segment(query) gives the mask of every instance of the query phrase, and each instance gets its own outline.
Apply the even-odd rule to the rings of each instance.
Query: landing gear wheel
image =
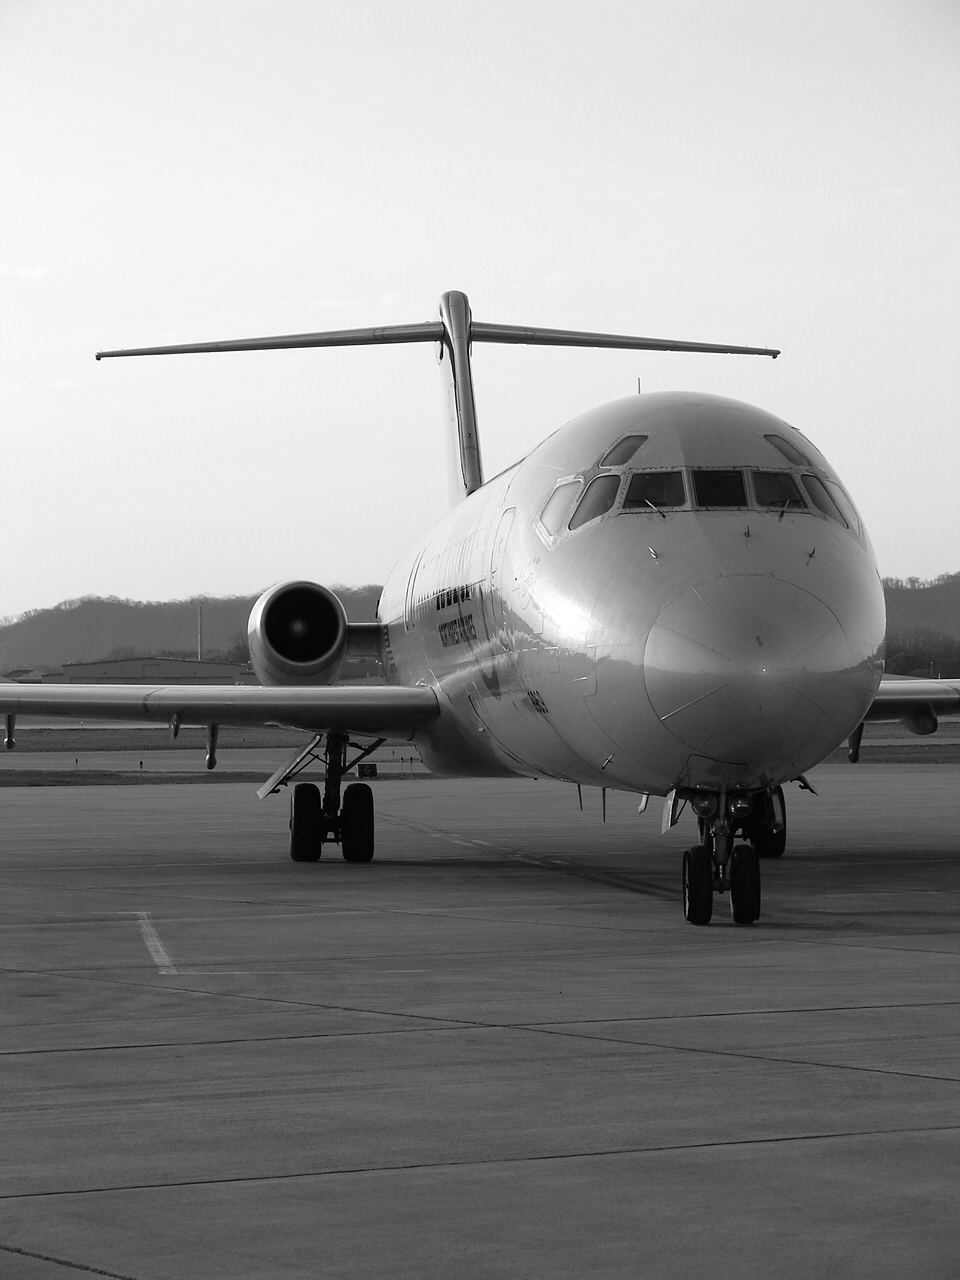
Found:
[[[709,851],[703,845],[686,850],[683,857],[683,902],[684,918],[690,923],[697,925],[706,925],[710,923],[713,903],[713,865]]]
[[[340,816],[340,836],[342,855],[347,862],[368,862],[374,857],[374,806],[372,790],[368,784],[355,783],[345,787]]]
[[[320,792],[316,785],[308,783],[295,785],[291,799],[290,830],[290,857],[298,862],[316,862],[321,856],[323,831]]]
[[[730,857],[730,893],[731,911],[734,922],[739,925],[753,924],[759,917],[761,904],[761,878],[757,851],[749,845],[742,844],[735,847]]]

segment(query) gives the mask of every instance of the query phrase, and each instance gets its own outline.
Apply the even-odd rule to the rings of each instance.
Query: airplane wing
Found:
[[[939,716],[960,715],[960,680],[896,679],[884,678],[864,721],[901,721],[915,732],[923,734],[935,731]]]
[[[418,726],[439,714],[439,706],[434,691],[424,686],[362,686],[275,687],[188,685],[32,685],[6,684],[0,687],[0,716],[47,716],[156,722],[195,726],[220,725],[258,726],[272,724],[318,732],[349,732],[367,736],[406,740]]]

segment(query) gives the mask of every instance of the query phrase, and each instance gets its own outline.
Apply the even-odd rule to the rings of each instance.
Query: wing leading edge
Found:
[[[884,678],[874,699],[864,718],[865,722],[888,721],[901,721],[915,733],[926,734],[936,731],[938,717],[960,715],[960,681],[916,679],[892,679]]]
[[[318,732],[340,732],[406,740],[418,726],[439,715],[439,704],[433,691],[426,687],[381,686],[263,687],[250,686],[30,685],[0,685],[0,716],[50,716],[169,723],[198,726],[215,724],[249,726],[272,724]]]

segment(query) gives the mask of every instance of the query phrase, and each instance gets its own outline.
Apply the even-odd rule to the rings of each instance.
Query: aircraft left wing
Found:
[[[332,731],[395,739],[408,739],[416,728],[440,713],[436,694],[425,686],[354,686],[282,687],[185,685],[156,686],[140,685],[32,685],[0,684],[0,716],[25,715],[154,722],[194,726],[227,725],[247,726],[278,725],[320,733]],[[7,746],[12,745],[12,721],[7,722]]]
[[[884,678],[872,703],[865,716],[865,721],[900,721],[917,734],[929,734],[936,730],[939,716],[960,715],[960,681],[919,679],[915,678],[899,679]]]

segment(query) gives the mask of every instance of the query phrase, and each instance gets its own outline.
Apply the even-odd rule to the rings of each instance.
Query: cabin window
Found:
[[[587,487],[569,523],[569,528],[573,530],[609,511],[616,501],[621,478],[615,474],[596,477]]]
[[[630,477],[623,506],[623,510],[638,509],[659,509],[665,507],[682,507],[685,503],[685,492],[682,473],[678,471],[638,472]]]
[[[598,464],[602,467],[618,467],[627,464],[647,440],[649,436],[640,434],[626,436],[616,444],[604,456]]]
[[[761,507],[775,508],[781,510],[805,510],[806,506],[798,482],[791,473],[754,471],[751,473],[757,504]]]
[[[814,475],[804,475],[802,478],[803,484],[812,501],[819,511],[831,519],[847,528],[847,521],[833,500],[822,481]]]
[[[743,473],[739,470],[696,470],[692,473],[697,507],[729,507],[738,508],[747,506],[746,494]]]
[[[810,459],[790,441],[777,434],[767,434],[763,437],[790,462],[795,465],[806,467],[811,465]]]
[[[578,480],[561,484],[554,490],[540,515],[540,522],[549,535],[553,536],[558,533],[566,521],[582,482]]]

